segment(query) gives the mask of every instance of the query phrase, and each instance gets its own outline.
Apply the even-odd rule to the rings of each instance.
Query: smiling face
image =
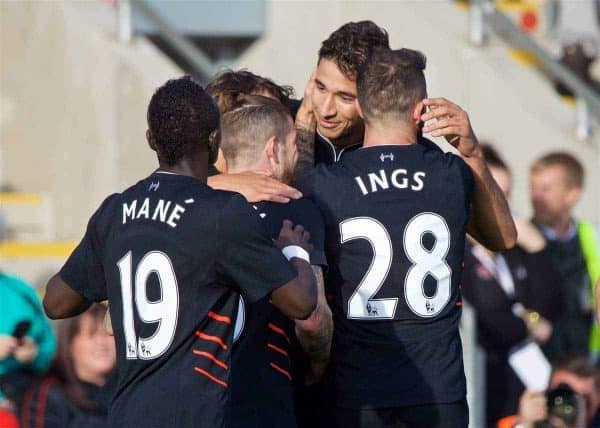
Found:
[[[312,96],[313,108],[317,121],[317,128],[320,133],[337,145],[336,142],[356,136],[356,141],[347,141],[345,145],[361,142],[364,128],[363,122],[355,105],[355,101],[357,92],[356,81],[345,76],[334,61],[324,58],[319,61],[315,74],[315,84]]]
[[[92,383],[100,384],[112,370],[115,364],[116,359],[116,355],[114,338],[107,333],[102,324],[102,319],[93,315],[89,312],[82,314],[79,323],[79,330],[75,336],[73,336],[71,344],[71,354],[75,371],[79,379]]]

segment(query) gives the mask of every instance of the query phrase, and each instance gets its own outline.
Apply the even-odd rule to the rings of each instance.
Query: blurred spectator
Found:
[[[552,323],[561,313],[560,287],[553,278],[548,256],[542,250],[546,242],[535,229],[519,221],[519,243],[516,248],[502,253],[493,253],[473,241],[467,245],[462,285],[463,296],[475,309],[477,324],[478,342],[486,351],[486,411],[488,426],[494,426],[500,417],[516,413],[520,396],[525,387],[510,366],[508,360],[512,348],[531,338],[541,345],[548,341],[552,333]],[[484,155],[493,176],[508,198],[511,186],[511,176],[508,167],[492,148],[484,145]]]
[[[597,368],[591,365],[585,357],[574,357],[563,360],[554,365],[548,392],[526,391],[521,396],[517,415],[504,418],[498,422],[498,428],[600,428],[600,374]]]
[[[103,324],[106,308],[98,304],[94,304],[80,316],[62,321],[58,328],[59,347],[56,359],[47,377],[25,394],[21,411],[21,428],[98,428],[106,426],[110,393],[110,387],[107,383],[115,365],[116,358],[114,338],[105,331]]]
[[[553,265],[559,275],[561,291],[563,296],[563,314],[555,324],[555,333],[545,349],[553,360],[572,354],[586,355],[590,353],[595,362],[600,354],[600,330],[594,323],[594,287],[600,277],[600,249],[596,232],[593,226],[586,222],[574,219],[572,212],[581,195],[584,179],[584,170],[579,161],[569,154],[559,152],[546,155],[536,161],[530,170],[531,198],[534,211],[533,221],[548,241],[548,251],[552,259]]]
[[[45,315],[38,297],[33,288],[16,277],[0,272],[0,300],[1,304],[0,317],[0,402],[4,402],[4,407],[8,407],[9,402],[17,402],[24,391],[35,378],[42,375],[49,367],[56,348],[56,340],[50,324]]]

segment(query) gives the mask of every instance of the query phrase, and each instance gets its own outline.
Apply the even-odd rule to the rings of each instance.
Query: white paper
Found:
[[[528,390],[542,391],[546,390],[550,379],[551,371],[551,366],[538,345],[534,342],[530,342],[512,351],[509,355],[509,364],[513,370]]]

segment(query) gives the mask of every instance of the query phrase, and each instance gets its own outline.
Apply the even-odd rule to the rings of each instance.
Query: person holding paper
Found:
[[[543,250],[545,243],[540,233],[532,227],[523,230],[528,223],[516,221],[519,232],[518,248],[500,253],[491,252],[473,240],[467,245],[462,285],[462,291],[466,301],[475,308],[479,343],[486,351],[486,410],[488,425],[493,427],[499,418],[517,412],[520,396],[526,386],[533,387],[529,379],[522,376],[531,372],[528,368],[550,366],[538,347],[544,345],[552,335],[554,321],[561,313],[561,299],[558,285],[551,269],[547,268],[547,260]],[[495,150],[488,145],[482,145],[484,156],[494,178],[508,198],[511,188],[511,171]],[[546,374],[541,389],[545,389],[549,373]]]
[[[501,428],[532,428],[536,427],[577,428],[595,428],[600,427],[600,393],[599,370],[590,364],[585,357],[571,357],[560,361],[554,364],[548,390],[544,391],[526,390],[521,396],[519,402],[518,413],[501,419],[494,426]]]

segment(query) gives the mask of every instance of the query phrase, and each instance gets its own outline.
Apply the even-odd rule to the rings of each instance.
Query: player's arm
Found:
[[[218,242],[222,244],[220,248],[221,253],[217,261],[224,274],[235,282],[239,290],[249,302],[255,302],[270,294],[272,303],[288,317],[302,319],[308,317],[315,308],[317,299],[316,282],[308,260],[310,250],[309,237],[300,225],[293,229],[290,221],[284,221],[279,237],[274,241],[264,234],[254,211],[240,196],[234,196],[220,214]]]
[[[106,285],[103,267],[100,257],[100,242],[98,232],[98,227],[103,208],[113,196],[105,200],[101,206],[90,219],[84,237],[75,249],[59,272],[48,281],[43,302],[44,309],[48,317],[52,319],[58,319],[76,316],[83,312],[94,302],[102,301],[107,299]]]
[[[314,152],[316,125],[316,119],[313,112],[312,99],[312,93],[314,89],[315,82],[314,81],[315,69],[311,75],[305,89],[303,98],[295,117],[295,124],[297,135],[298,160],[296,166],[294,176],[296,177],[310,170],[314,167]]]
[[[322,267],[313,265],[312,267],[317,283],[317,306],[310,316],[305,320],[295,320],[295,325],[296,335],[303,350],[309,359],[310,363],[309,371],[306,375],[305,380],[305,385],[311,385],[317,382],[323,375],[329,362],[333,329],[332,313],[326,300],[324,289],[324,280]]]
[[[297,276],[286,284],[278,288],[271,293],[271,301],[282,313],[291,318],[303,320],[308,318],[314,311],[317,306],[317,286],[316,279],[310,264],[308,255],[311,251],[310,235],[300,224],[293,228],[290,220],[284,220],[279,236],[274,242],[277,247],[281,249],[288,258],[296,271]]]
[[[44,310],[50,319],[61,319],[75,316],[80,314],[89,308],[92,302],[88,301],[83,295],[73,289],[61,278],[60,274],[55,274],[48,282],[46,286],[46,292],[43,301]]]
[[[423,132],[430,133],[435,137],[444,136],[450,144],[456,147],[471,170],[474,178],[474,187],[472,197],[472,210],[467,231],[481,244],[494,251],[499,251],[512,248],[516,244],[517,233],[508,204],[501,190],[493,178],[484,159],[481,148],[471,126],[468,114],[457,105],[443,98],[424,99],[423,104],[429,107],[429,111],[420,117],[425,122],[436,119],[435,123],[431,123],[423,128]]]
[[[275,179],[266,175],[259,174],[251,172],[242,172],[244,173],[226,174],[219,174],[208,178],[208,185],[214,189],[232,191],[242,194],[248,202],[253,202],[268,201],[282,203],[286,203],[293,199],[298,199],[303,196],[297,189],[282,183]]]

